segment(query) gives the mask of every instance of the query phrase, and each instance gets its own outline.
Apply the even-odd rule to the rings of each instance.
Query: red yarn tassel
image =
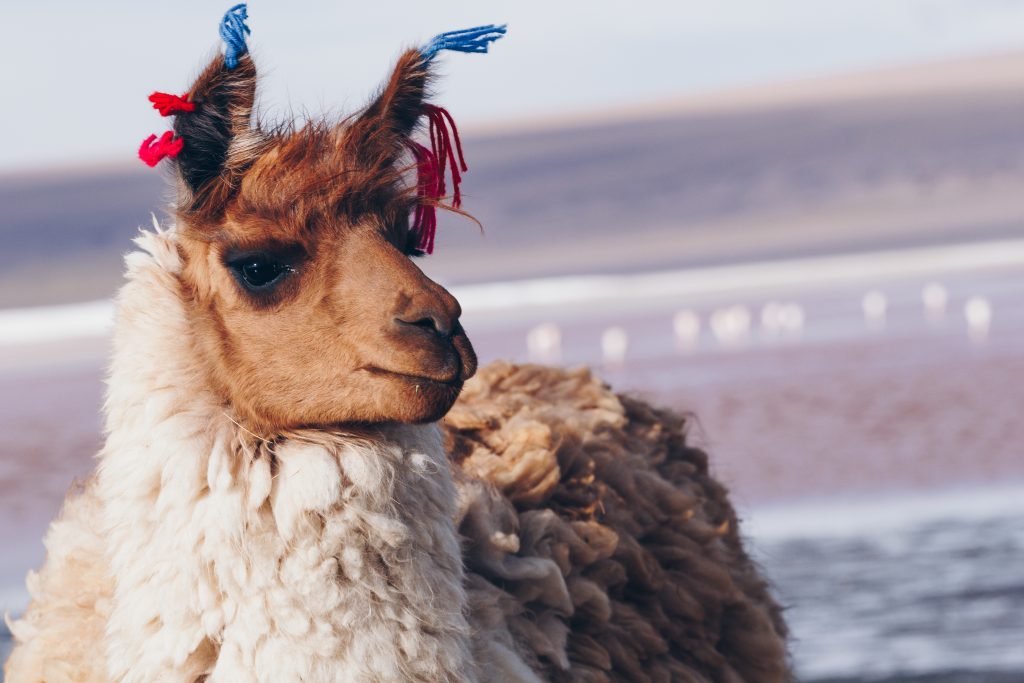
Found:
[[[155,167],[160,161],[166,157],[174,158],[180,153],[183,147],[183,138],[173,139],[173,131],[166,131],[158,140],[155,134],[149,136],[141,145],[139,151],[139,158],[150,167]]]
[[[460,187],[462,180],[461,173],[467,172],[468,168],[464,157],[458,130],[453,118],[447,110],[434,105],[426,104],[424,106],[430,119],[430,132],[435,155],[440,163],[442,197],[444,192],[444,179],[446,162],[450,162],[452,179],[453,193],[452,206],[458,209],[461,205],[461,194]]]
[[[423,106],[429,121],[430,149],[413,141],[408,141],[408,145],[417,163],[417,191],[418,203],[413,218],[411,230],[418,235],[417,250],[427,254],[432,254],[437,223],[436,212],[437,202],[446,195],[446,177],[450,163],[453,191],[452,208],[461,207],[461,191],[462,173],[468,171],[456,125],[450,114],[442,108],[427,104]]]
[[[181,96],[159,92],[153,92],[148,99],[153,104],[153,108],[158,110],[163,117],[182,112],[191,112],[195,110],[195,104],[187,100],[188,92]]]
[[[419,251],[428,254],[432,253],[437,221],[436,214],[436,202],[444,193],[443,184],[444,180],[439,171],[438,159],[434,153],[419,143],[409,140],[408,145],[417,163],[417,203],[413,218],[411,231],[419,237],[415,248]]]

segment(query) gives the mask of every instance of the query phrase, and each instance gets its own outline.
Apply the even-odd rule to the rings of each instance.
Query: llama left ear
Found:
[[[251,122],[256,90],[256,69],[251,59],[247,55],[240,57],[234,69],[226,69],[225,60],[221,55],[213,59],[194,83],[189,92],[189,100],[195,107],[193,112],[176,116],[174,122],[174,132],[185,144],[175,160],[183,188],[190,196],[183,208],[189,211],[200,210],[202,203],[212,201],[218,194],[219,185],[228,188],[233,186],[235,178],[252,158],[253,144]]]
[[[246,5],[242,3],[229,8],[220,22],[219,32],[224,44],[224,52],[209,63],[183,97],[154,92],[149,98],[162,115],[174,115],[173,134],[169,131],[154,146],[149,139],[140,151],[143,160],[152,166],[165,156],[173,157],[179,178],[179,213],[215,215],[222,210],[240,175],[259,154],[263,137],[250,126],[255,98],[257,73],[246,44],[246,36],[251,32],[245,22],[248,17]]]

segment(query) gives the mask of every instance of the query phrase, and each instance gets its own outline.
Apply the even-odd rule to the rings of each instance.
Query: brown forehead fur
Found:
[[[408,216],[416,201],[414,184],[410,182],[411,161],[400,162],[407,155],[406,140],[417,124],[430,75],[421,54],[413,49],[400,56],[391,77],[371,104],[360,114],[335,122],[325,119],[297,127],[291,123],[267,128],[252,120],[257,71],[247,55],[234,71],[225,71],[216,59],[203,71],[191,90],[201,109],[205,102],[216,113],[205,117],[177,117],[174,130],[188,141],[179,163],[179,185],[177,213],[181,222],[192,227],[195,238],[205,231],[211,240],[225,237],[216,231],[229,211],[237,223],[260,217],[289,233],[290,238],[305,237],[304,232],[341,219],[354,224],[370,213],[380,216],[387,227],[407,228]],[[210,142],[224,146],[211,152],[223,158],[215,174],[209,167]],[[269,238],[284,239],[285,234],[272,234]],[[190,169],[199,165],[200,173]]]
[[[319,219],[334,220],[341,217],[354,224],[367,213],[386,213],[395,216],[408,214],[412,200],[411,193],[401,191],[402,175],[391,165],[359,166],[348,151],[346,129],[339,131],[317,126],[308,126],[284,138],[258,159],[243,178],[237,203],[233,207],[238,216],[256,215],[283,223],[315,222]]]
[[[337,128],[318,122],[288,133],[278,133],[264,143],[263,151],[237,181],[237,186],[221,213],[182,211],[192,237],[218,242],[273,242],[306,241],[315,239],[320,231],[359,223],[369,216],[396,242],[404,240],[408,229],[408,216],[415,200],[413,189],[407,181],[407,168],[390,165],[361,166],[349,150],[348,126],[341,124]]]

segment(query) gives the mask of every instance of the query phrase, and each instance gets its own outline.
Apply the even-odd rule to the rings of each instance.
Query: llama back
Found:
[[[482,369],[444,421],[448,443],[463,491],[461,530],[467,541],[466,558],[474,619],[510,632],[536,671],[549,681],[745,681],[761,683],[790,680],[782,613],[742,546],[736,516],[724,487],[710,476],[706,453],[686,443],[687,419],[628,396],[615,394],[584,369],[572,371],[497,363]]]

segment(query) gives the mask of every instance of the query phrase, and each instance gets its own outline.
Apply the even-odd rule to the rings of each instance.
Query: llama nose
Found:
[[[427,333],[449,342],[460,329],[459,320],[462,311],[458,301],[446,290],[423,276],[415,291],[410,293],[400,293],[397,298],[392,313],[395,328],[401,333]]]

